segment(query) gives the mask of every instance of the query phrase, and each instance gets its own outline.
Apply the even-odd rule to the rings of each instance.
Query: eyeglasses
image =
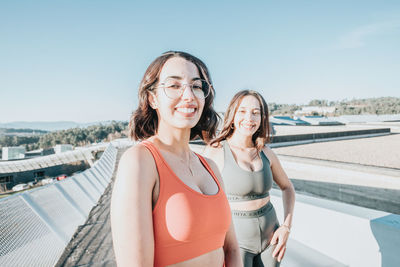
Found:
[[[161,87],[163,88],[165,93],[168,97],[172,99],[176,99],[181,97],[184,91],[185,86],[190,86],[191,89],[195,97],[199,99],[204,99],[209,95],[211,90],[211,86],[207,81],[203,79],[198,79],[191,82],[193,83],[187,84],[183,84],[180,80],[173,78],[167,78],[166,80],[157,87],[155,88]]]

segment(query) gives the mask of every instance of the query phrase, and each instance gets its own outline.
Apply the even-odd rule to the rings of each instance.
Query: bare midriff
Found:
[[[259,199],[251,200],[240,201],[234,202],[230,202],[231,211],[232,210],[247,211],[251,211],[259,209],[266,205],[270,200],[270,196],[267,196],[267,197]]]
[[[207,253],[191,259],[178,263],[170,265],[167,266],[171,267],[194,267],[215,266],[220,266],[222,267],[224,263],[224,251],[222,247],[217,249],[216,249]]]

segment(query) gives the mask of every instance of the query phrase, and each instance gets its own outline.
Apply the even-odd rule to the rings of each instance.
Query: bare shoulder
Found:
[[[264,153],[267,157],[269,160],[271,164],[271,165],[277,161],[278,161],[278,158],[271,148],[270,148],[267,143],[262,149]]]
[[[224,166],[224,157],[223,148],[221,143],[219,143],[211,146],[209,145],[205,147],[203,154],[205,157],[213,161],[213,165],[214,163],[221,172]]]
[[[135,145],[126,150],[121,157],[118,167],[117,180],[126,179],[126,178],[135,179],[143,179],[144,177],[149,180],[150,183],[155,182],[157,172],[155,162],[153,157],[151,153],[145,146],[141,145]]]
[[[148,158],[152,157],[151,153],[144,145],[136,144],[125,151],[121,157],[121,163],[124,162],[130,161],[134,159],[139,159],[142,157]]]
[[[205,152],[203,152],[206,157],[210,157],[211,158],[216,155],[217,155],[222,152],[222,147],[221,143],[216,144],[210,145],[205,146],[204,151]]]
[[[115,214],[119,212],[123,213],[122,210],[130,210],[133,206],[141,210],[151,209],[151,202],[141,204],[149,206],[139,207],[140,202],[147,202],[138,200],[143,199],[151,199],[154,186],[156,185],[158,175],[155,163],[150,151],[145,147],[141,145],[135,145],[124,152],[120,159],[115,181],[113,185],[112,202],[112,209]]]

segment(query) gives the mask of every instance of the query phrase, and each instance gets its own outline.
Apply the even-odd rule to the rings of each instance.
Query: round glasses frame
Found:
[[[195,80],[191,83],[187,84],[182,83],[180,80],[172,78],[167,78],[164,82],[159,84],[158,86],[154,87],[154,89],[159,88],[163,88],[164,92],[166,96],[172,99],[177,99],[181,97],[182,96],[186,86],[190,86],[190,88],[195,97],[199,99],[204,99],[209,95],[210,95],[212,85],[210,85],[207,81],[203,79],[199,79]]]

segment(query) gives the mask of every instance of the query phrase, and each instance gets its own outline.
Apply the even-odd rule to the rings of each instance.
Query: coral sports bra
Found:
[[[218,192],[214,195],[206,195],[198,192],[189,187],[181,180],[176,175],[162,156],[159,150],[150,141],[144,141],[139,144],[144,145],[152,154],[155,161],[159,176],[159,181],[160,187],[158,200],[153,210],[154,252],[154,266],[165,266],[185,261],[199,256],[223,246],[227,230],[228,231],[231,221],[231,214],[229,204],[225,195],[215,175],[204,158],[196,154],[204,166],[211,175],[218,186]]]

